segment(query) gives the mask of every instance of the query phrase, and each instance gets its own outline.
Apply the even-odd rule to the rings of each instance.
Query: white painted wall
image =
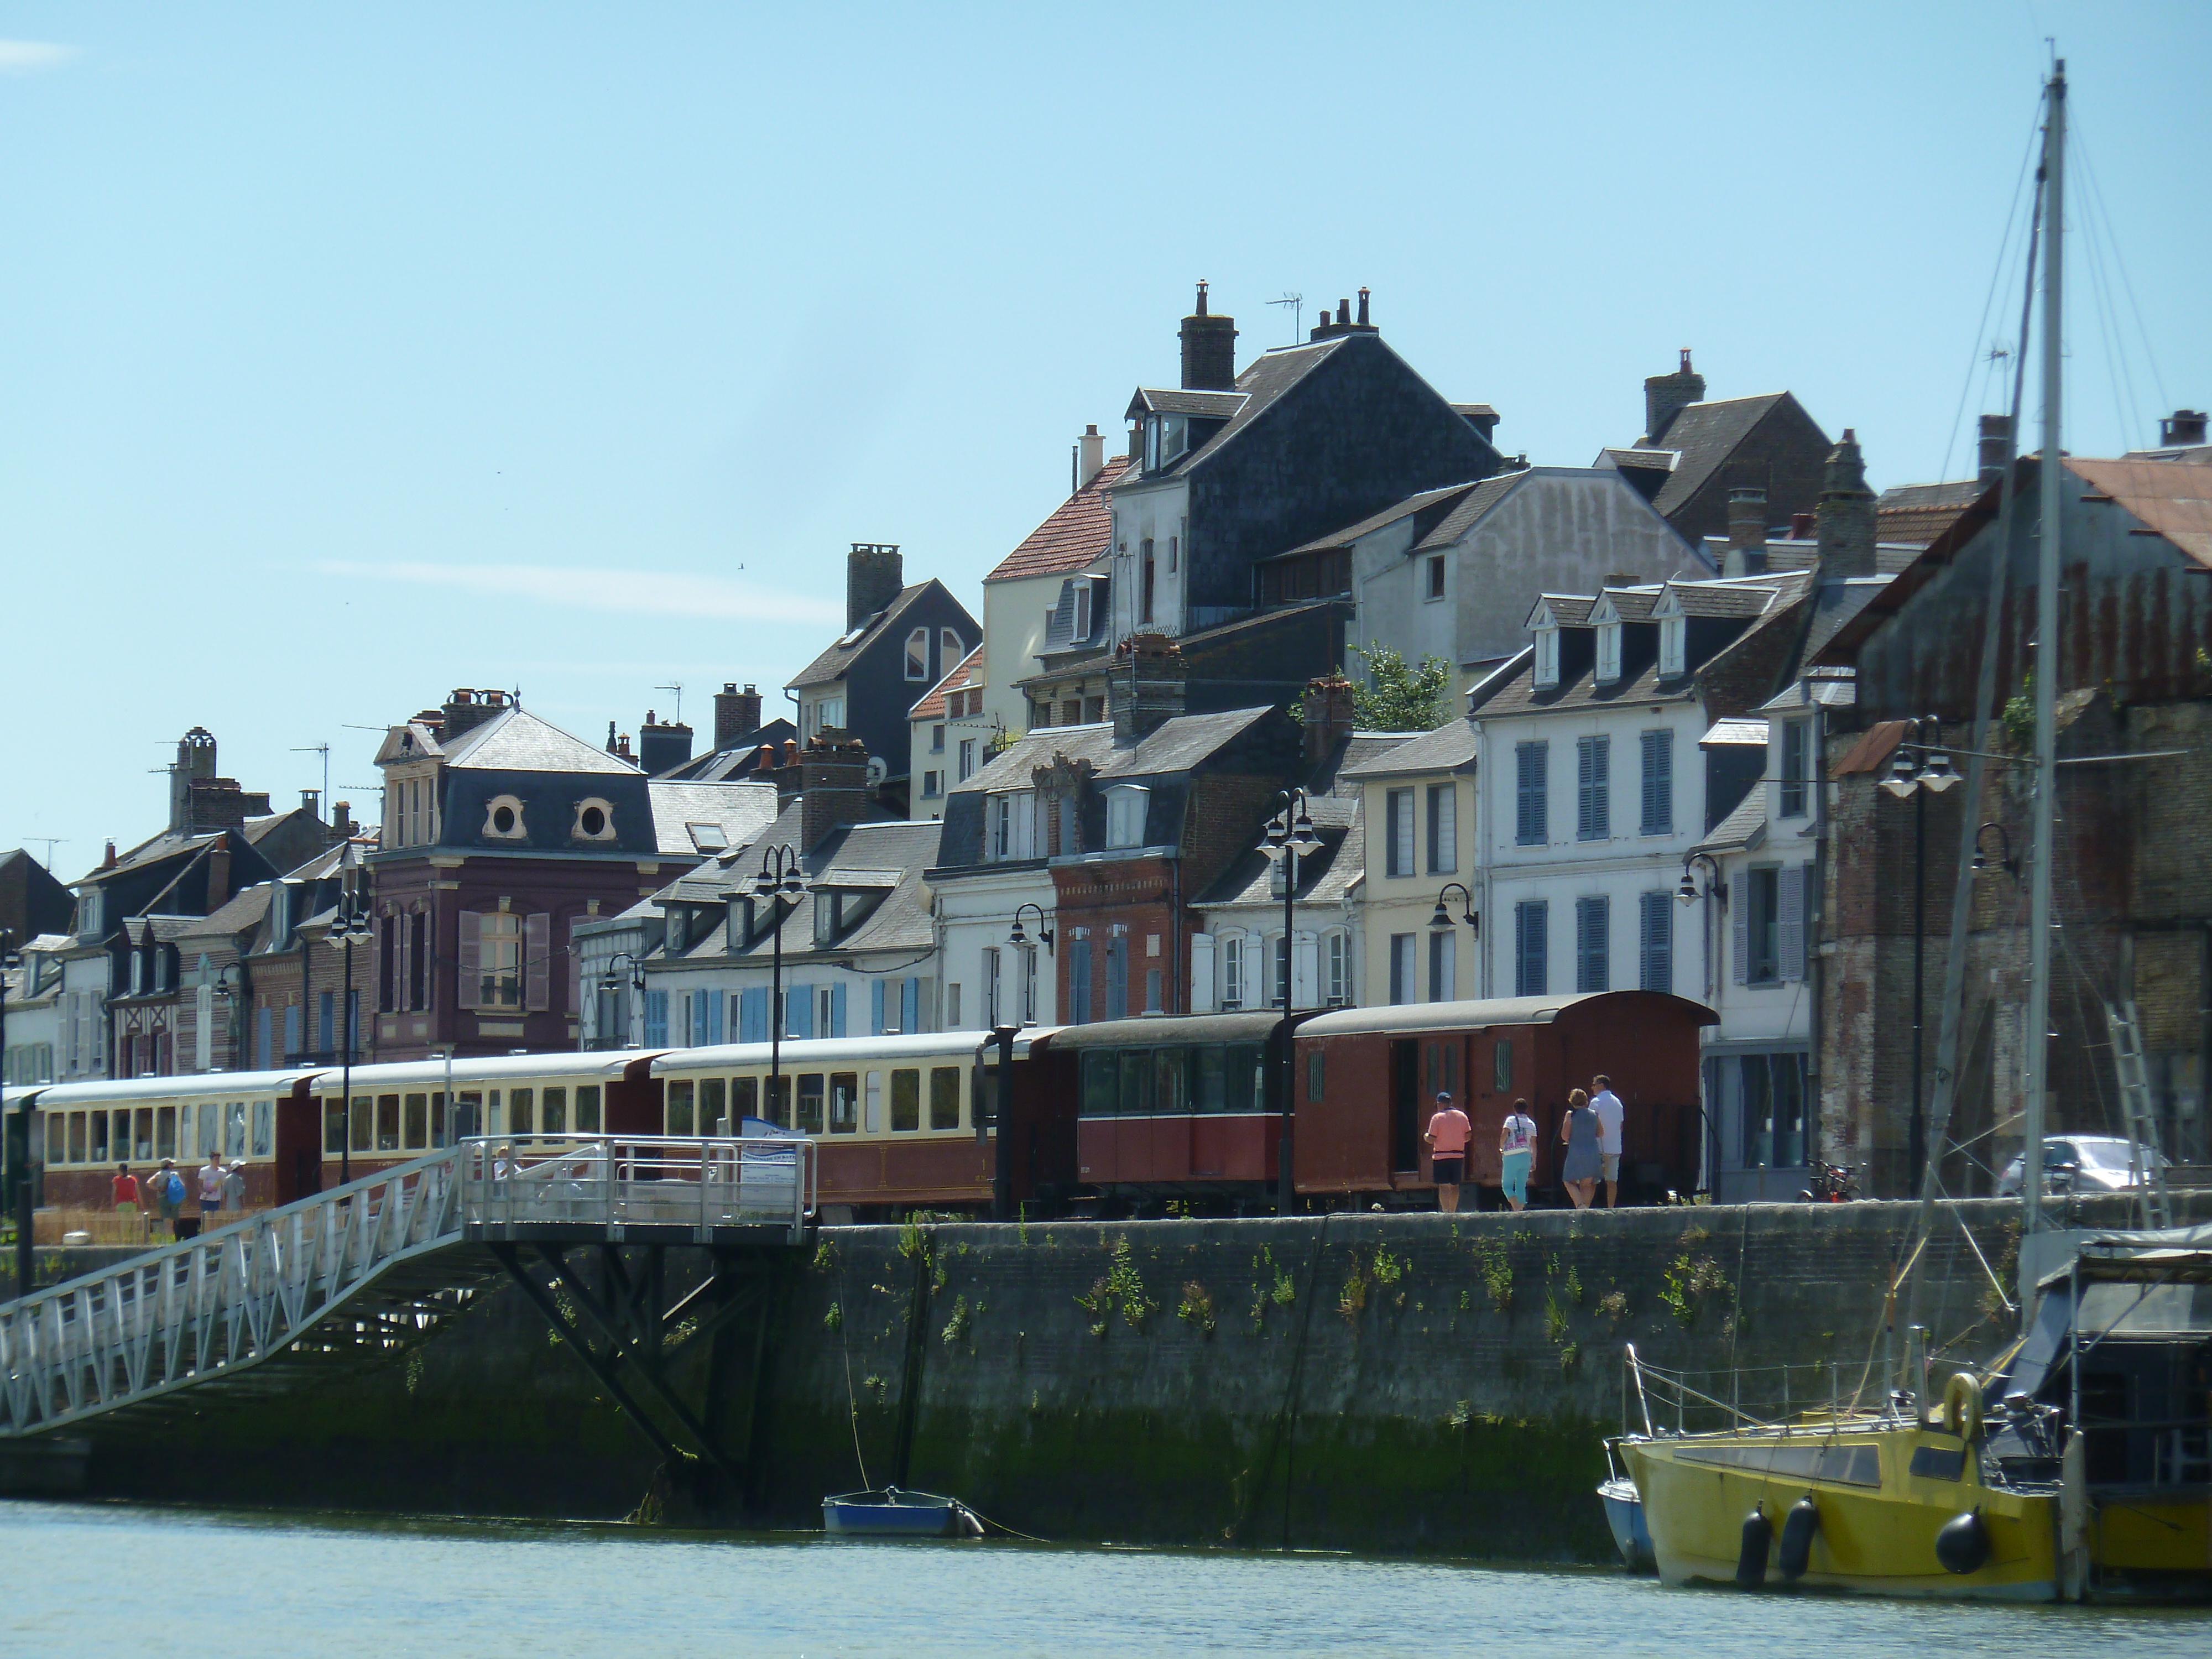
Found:
[[[1037,653],[1044,648],[1050,615],[1058,604],[1063,583],[1075,572],[1064,571],[1046,575],[986,582],[984,588],[985,716],[994,716],[1010,733],[1019,734],[1029,727],[1029,710],[1018,683],[1040,672]]]
[[[1048,1026],[1057,1023],[1055,952],[1061,945],[1054,914],[1054,884],[1048,869],[1031,868],[960,877],[934,889],[945,984],[961,988],[958,1025],[948,1022],[945,1029],[986,1030],[989,1024],[984,951],[997,949],[1001,968],[1001,1020],[1018,1024],[1022,1018],[1022,952],[1008,943],[1017,910],[1024,904],[1036,904],[1044,913],[1043,927],[1055,930],[1054,947],[1047,949],[1037,943],[1040,924],[1035,909],[1022,914],[1023,929],[1032,943],[1036,968],[1034,1023]]]
[[[1122,638],[1143,626],[1172,635],[1191,631],[1184,615],[1183,599],[1187,566],[1181,546],[1187,538],[1188,483],[1176,477],[1154,483],[1120,484],[1113,489],[1113,581],[1114,638]],[[1156,574],[1152,619],[1149,626],[1138,621],[1142,587],[1141,546],[1147,537],[1156,544]],[[1176,543],[1170,560],[1170,538]]]

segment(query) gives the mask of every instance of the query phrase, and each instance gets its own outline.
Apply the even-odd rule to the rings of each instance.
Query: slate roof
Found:
[[[1664,584],[1656,583],[1606,589],[1620,621],[1624,623],[1641,623],[1649,621],[1664,588]]]
[[[1340,903],[1364,872],[1365,860],[1361,805],[1356,799],[1322,797],[1309,800],[1310,815],[1324,848],[1322,853],[1300,860],[1295,902],[1300,905]],[[1200,908],[1248,906],[1279,914],[1283,900],[1279,892],[1271,890],[1273,864],[1255,846],[1242,854],[1195,902]]]
[[[908,720],[921,720],[945,717],[947,708],[946,694],[951,690],[963,690],[983,684],[984,647],[981,643],[909,710]]]
[[[1346,605],[1340,599],[1320,599],[1272,608],[1200,630],[1179,635],[1176,641],[1188,659],[1203,647],[1232,638],[1237,631],[1280,626],[1285,618],[1300,611]],[[1049,683],[1057,684],[1074,675],[1103,672],[1116,665],[1113,649],[1091,649],[1088,654],[1075,654],[1084,647],[1077,647],[1060,653],[1039,653],[1051,663],[1043,672],[1015,683],[1018,687],[1025,688]],[[1203,682],[1206,677],[1202,672],[1194,671],[1190,678],[1194,682]]]
[[[1540,595],[1540,602],[1551,614],[1555,623],[1563,629],[1583,626],[1595,604],[1595,596],[1545,593]]]
[[[1341,741],[1305,782],[1310,796],[1316,798],[1324,793],[1358,799],[1362,794],[1358,781],[1363,768],[1406,745],[1406,734],[1399,732],[1354,732]]]
[[[636,775],[638,769],[597,745],[579,738],[519,706],[513,706],[465,732],[443,749],[447,766],[459,769],[535,773]]]
[[[1759,422],[1791,395],[1784,392],[1752,397],[1691,404],[1681,409],[1663,431],[1634,447],[1674,451],[1679,459],[1653,501],[1653,505],[1662,516],[1670,516],[1699,492]]]
[[[289,809],[285,811],[265,816],[250,817],[245,822],[243,834],[249,843],[258,845],[272,832],[295,818],[305,817],[320,823],[319,815],[303,806]]]
[[[188,933],[179,937],[205,937],[234,935],[256,930],[265,918],[275,884],[265,882],[242,890],[204,918],[195,919]]]
[[[1281,398],[1358,335],[1345,334],[1321,341],[1275,349],[1262,354],[1238,374],[1236,391],[1244,398],[1225,425],[1197,447],[1155,471],[1141,474],[1133,469],[1120,481],[1122,488],[1140,481],[1150,483],[1189,471],[1235,440]]]
[[[983,580],[988,582],[1080,571],[1110,552],[1112,519],[1107,492],[1129,469],[1131,459],[1125,454],[1109,457],[1093,479],[1070,495]]]
[[[1887,586],[1892,577],[1887,574],[1870,578],[1854,578],[1820,585],[1813,596],[1814,609],[1801,656],[1808,663]]]
[[[1954,482],[1896,486],[1881,493],[1875,504],[1877,542],[1923,547],[1934,541],[1978,499],[1984,486],[1976,479]]]
[[[1770,737],[1768,723],[1763,717],[1730,716],[1717,720],[1699,739],[1699,747],[1729,746],[1766,746]]]
[[[1765,842],[1767,826],[1765,789],[1754,786],[1741,803],[1692,850],[1692,854],[1753,850]]]
[[[1839,674],[1826,670],[1814,678],[1796,679],[1760,708],[1759,713],[1784,713],[1816,707],[1847,708],[1856,704],[1856,678],[1848,672]]]
[[[1680,459],[1676,453],[1668,448],[1633,447],[1623,448],[1607,447],[1601,449],[1595,465],[1618,470],[1632,470],[1671,471]]]
[[[927,951],[934,945],[933,921],[922,884],[922,872],[934,863],[943,825],[937,822],[901,822],[857,824],[836,832],[805,865],[810,880],[848,889],[884,887],[883,877],[892,877],[885,896],[859,925],[826,945],[815,945],[812,904],[802,902],[781,923],[787,969],[794,960],[887,950]],[[774,936],[764,930],[752,945],[732,952],[727,950],[727,914],[681,952],[661,954],[665,962],[750,961],[773,955]],[[720,872],[720,882],[710,886],[694,877],[672,884],[659,897],[671,902],[717,903],[750,886],[757,861],[751,866]],[[798,833],[794,812],[790,834]]]
[[[195,853],[211,844],[220,832],[215,831],[184,835],[164,831],[118,855],[116,864],[110,868],[93,870],[79,879],[79,884],[109,880],[131,871],[145,868],[184,854]]]
[[[902,613],[919,599],[933,582],[927,581],[905,586],[884,611],[846,633],[786,684],[789,690],[832,683],[842,678],[854,658],[884,631],[895,627]]]
[[[1127,415],[1132,418],[1143,412],[1195,416],[1203,418],[1226,419],[1235,416],[1247,399],[1248,393],[1235,391],[1139,388],[1134,396]]]
[[[1536,469],[1524,468],[1486,479],[1457,501],[1418,542],[1415,551],[1442,548],[1455,543],[1530,477],[1534,476]]]
[[[1357,779],[1376,778],[1455,769],[1475,761],[1480,740],[1472,721],[1456,717],[1432,731],[1397,743],[1376,756],[1344,769],[1343,775]]]
[[[1345,528],[1271,556],[1277,560],[1318,551],[1346,549],[1360,538],[1412,514],[1425,515],[1429,524],[1417,524],[1414,538],[1418,541],[1429,527],[1468,491],[1486,486],[1462,483],[1417,493],[1386,509]]]
[[[691,856],[725,850],[698,845],[689,827],[694,823],[715,825],[722,830],[726,848],[740,848],[777,818],[777,786],[768,781],[684,782],[653,780],[647,785],[659,852],[663,854]]]
[[[1673,592],[1686,617],[1753,617],[1764,612],[1774,601],[1777,588],[1770,582],[1756,586],[1750,582],[1680,584],[1674,586]]]
[[[1166,721],[1134,744],[1117,745],[1111,725],[1036,728],[1014,744],[950,793],[959,793],[1030,787],[1032,769],[1050,763],[1055,755],[1091,762],[1094,779],[1160,775],[1186,770],[1206,759],[1231,740],[1275,712],[1269,707],[1178,717]]]

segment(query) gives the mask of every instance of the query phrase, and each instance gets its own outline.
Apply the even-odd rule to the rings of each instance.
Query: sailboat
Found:
[[[1819,1409],[1760,1418],[1627,1356],[1645,1430],[1613,1443],[1633,1484],[1663,1583],[1784,1583],[1889,1595],[2027,1601],[2212,1597],[2212,1227],[2085,1234],[2049,1229],[2042,1194],[2048,1039],[2026,1042],[2021,1267],[2024,1334],[1984,1370],[1952,1375],[1936,1401],[1922,1398],[1926,1367],[1914,1357],[1875,1405],[1832,1399]],[[2063,468],[2059,435],[2066,81],[2062,59],[2048,81],[2038,223],[2044,228],[2044,394],[2036,638],[2049,647],[2049,671],[2034,676],[2035,772],[2027,1032],[2048,1032],[2052,945],[2051,882]],[[1995,603],[1985,622],[1979,719],[1993,702]],[[1948,995],[1938,1079],[1955,1077],[1955,987]],[[1683,1410],[1691,1396],[1725,1426],[1688,1432]],[[1922,1238],[1933,1215],[1937,1158],[1931,1155],[1922,1189]],[[1672,1390],[1675,1431],[1654,1422],[1649,1395]],[[1955,909],[1951,967],[1962,965],[1963,896]],[[2000,501],[2008,513],[2013,492],[2008,465]],[[1978,754],[1968,799],[1979,798]]]

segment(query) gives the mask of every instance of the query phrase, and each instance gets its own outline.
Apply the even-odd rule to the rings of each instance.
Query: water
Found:
[[[1039,1547],[1016,1544],[853,1543],[799,1536],[672,1534],[609,1527],[285,1516],[126,1506],[0,1503],[0,1655],[218,1651],[227,1659],[365,1655],[628,1658],[631,1656],[925,1656],[1419,1655],[1507,1650],[1535,1655],[1802,1653],[1832,1659],[1903,1653],[2143,1656],[2212,1652],[2212,1611],[1997,1607],[1674,1590],[1615,1573],[1303,1556]]]

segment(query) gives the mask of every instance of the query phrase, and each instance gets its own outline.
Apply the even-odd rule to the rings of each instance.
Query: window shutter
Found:
[[[936,995],[937,981],[933,976],[923,976],[915,981],[918,1023],[915,1028],[917,1031],[936,1029],[938,1024]]]
[[[1734,984],[1747,984],[1751,944],[1750,933],[1750,915],[1752,885],[1747,872],[1740,872],[1738,879],[1730,884],[1735,896],[1731,902],[1731,975]]]
[[[883,1035],[885,1028],[885,981],[880,977],[872,978],[870,984],[871,1002],[870,1035]]]
[[[725,998],[720,993],[702,993],[706,1006],[707,1023],[706,1043],[709,1046],[720,1046],[724,1041],[724,1024]]]
[[[1609,988],[1609,952],[1608,949],[1609,904],[1606,896],[1596,896],[1579,897],[1577,905],[1577,990],[1584,993],[1602,992]]]
[[[1210,934],[1198,933],[1190,937],[1191,963],[1190,969],[1190,1011],[1194,1013],[1210,1013],[1217,1011],[1218,1002],[1215,973],[1215,941]]]
[[[787,1037],[808,1040],[813,1036],[813,1005],[812,987],[796,984],[787,988]]]
[[[1807,866],[1802,864],[1784,866],[1778,874],[1779,978],[1786,981],[1800,981],[1805,977],[1805,890]]]
[[[921,981],[919,978],[909,976],[902,981],[900,1007],[900,1030],[908,1034],[920,1031],[920,1007]]]
[[[833,983],[831,1000],[831,1030],[823,1035],[841,1039],[847,1036],[847,1026],[848,1000],[848,988],[843,981]]]
[[[525,1008],[532,1012],[543,1012],[550,1006],[550,916],[544,913],[532,913],[524,917]]]
[[[1640,984],[1646,991],[1673,992],[1671,948],[1672,909],[1670,895],[1663,891],[1644,893],[1641,897],[1640,957],[1641,963]]]
[[[1318,938],[1312,932],[1299,932],[1295,935],[1291,956],[1292,994],[1296,1007],[1313,1007],[1319,1004]]]
[[[1672,833],[1672,731],[1658,730],[1642,733],[1643,766],[1642,833],[1649,836]]]
[[[584,1005],[582,988],[582,957],[574,936],[576,920],[572,918],[569,924],[569,945],[566,981],[566,1012],[572,1017],[580,1017]]]
[[[1593,739],[1584,738],[1577,741],[1577,838],[1585,841],[1594,838]]]
[[[1516,745],[1517,785],[1516,843],[1520,845],[1543,845],[1547,838],[1547,744],[1538,742]]]
[[[1456,790],[1455,783],[1432,786],[1430,791],[1431,808],[1431,870],[1436,873],[1452,873],[1456,870]]]
[[[481,1007],[481,936],[482,917],[479,912],[464,911],[459,915],[459,988],[458,1006],[465,1010]]]

